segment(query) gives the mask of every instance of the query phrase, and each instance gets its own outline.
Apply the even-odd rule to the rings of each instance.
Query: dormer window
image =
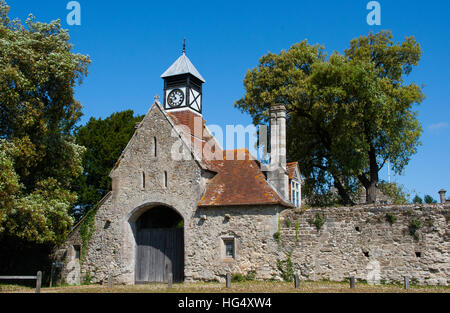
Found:
[[[300,189],[300,185],[297,181],[293,180],[291,180],[291,201],[296,207],[300,207],[301,203],[301,196]]]

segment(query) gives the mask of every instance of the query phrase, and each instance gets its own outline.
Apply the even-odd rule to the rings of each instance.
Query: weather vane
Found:
[[[187,53],[186,52],[186,37],[183,41],[183,54]]]

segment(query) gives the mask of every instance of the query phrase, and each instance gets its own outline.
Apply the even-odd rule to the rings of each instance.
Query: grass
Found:
[[[246,282],[233,283],[231,289],[225,288],[225,283],[214,283],[174,284],[173,289],[168,289],[167,285],[155,284],[128,286],[115,286],[110,289],[105,286],[98,285],[44,288],[40,289],[42,293],[450,293],[450,287],[446,286],[410,286],[410,290],[404,290],[401,286],[395,285],[371,285],[364,283],[357,283],[356,289],[350,289],[348,282],[331,282],[327,281],[315,282],[301,282],[300,289],[294,289],[293,283],[252,281]],[[0,292],[29,293],[36,291],[32,288],[28,288],[17,286],[10,286],[0,285]]]

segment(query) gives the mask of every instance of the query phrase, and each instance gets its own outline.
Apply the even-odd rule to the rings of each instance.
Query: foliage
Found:
[[[84,219],[80,222],[79,231],[82,243],[81,247],[80,256],[80,260],[82,263],[85,259],[88,250],[89,244],[95,229],[95,218],[98,208],[96,208],[91,210],[85,215]]]
[[[256,278],[256,271],[249,271],[245,276],[242,274],[238,273],[232,274],[232,276],[231,280],[233,283],[240,282],[254,281]]]
[[[412,155],[416,152],[422,130],[412,105],[421,103],[424,98],[421,88],[413,83],[405,84],[405,78],[418,63],[422,54],[420,46],[413,37],[406,38],[403,43],[394,43],[390,32],[383,31],[353,40],[343,56],[335,52],[329,58],[324,51],[324,47],[310,45],[305,41],[295,44],[287,51],[282,50],[280,54],[269,53],[260,59],[258,67],[249,71],[244,80],[246,95],[235,102],[235,106],[251,115],[255,124],[269,121],[269,108],[272,103],[284,103],[289,111],[287,124],[288,146],[288,159],[298,160],[303,173],[316,189],[333,187],[337,192],[343,204],[352,204],[352,195],[361,183],[367,191],[368,202],[375,202],[379,172],[389,160],[395,173],[401,173]]]
[[[311,226],[315,226],[318,231],[321,229],[324,223],[324,221],[321,215],[319,214],[317,214],[315,219],[309,219],[308,222]]]
[[[74,88],[87,73],[87,67],[90,62],[89,57],[73,53],[68,32],[62,29],[59,20],[48,23],[38,23],[31,14],[23,26],[19,19],[10,20],[8,16],[9,8],[4,1],[0,0],[0,139],[0,164],[1,170],[0,197],[0,237],[9,236],[40,244],[63,242],[74,221],[68,216],[68,210],[76,199],[76,194],[72,192],[72,182],[82,173],[81,158],[84,148],[74,143],[71,134],[74,126],[81,116],[81,104],[74,99]]]
[[[429,195],[425,195],[424,200],[424,202],[428,204],[432,204],[437,203],[437,201],[433,199],[433,197]]]
[[[77,129],[75,135],[77,144],[81,145],[87,148],[83,158],[84,173],[76,181],[75,186],[79,197],[73,208],[73,215],[78,219],[95,206],[111,189],[111,180],[109,176],[110,172],[131,138],[135,131],[135,125],[143,119],[143,116],[134,117],[132,110],[115,113],[105,119],[100,119],[91,118],[87,124]]]
[[[273,234],[275,240],[276,240],[279,246],[281,243],[281,232],[279,231],[275,233],[274,232],[274,236]]]
[[[288,255],[286,260],[281,260],[277,259],[277,267],[281,274],[282,279],[287,282],[292,282],[294,279],[294,268],[293,263],[291,258],[292,256],[292,250]]]
[[[413,203],[418,204],[422,204],[423,202],[422,198],[421,198],[417,195],[416,195],[413,200]]]
[[[285,224],[286,228],[290,228],[291,227],[291,223],[292,223],[290,219],[286,219],[285,222]]]
[[[392,213],[386,213],[386,219],[391,225],[395,223],[397,219]]]
[[[242,282],[246,280],[245,279],[243,275],[239,273],[234,273],[236,274],[232,274],[231,281],[234,283],[238,282]]]
[[[249,271],[245,277],[246,281],[254,281],[256,278],[256,274],[257,274],[255,270],[251,270],[253,271]]]
[[[85,286],[93,284],[92,283],[92,277],[90,272],[87,272],[83,278],[81,285],[85,285]]]
[[[5,230],[3,224],[7,218],[7,211],[13,208],[15,204],[16,199],[21,188],[19,178],[14,169],[14,160],[13,158],[16,153],[15,146],[6,140],[0,139],[0,209],[0,230],[0,234]]]
[[[389,198],[393,200],[393,204],[399,205],[402,204],[407,204],[409,203],[408,199],[410,198],[410,195],[406,193],[403,189],[403,186],[399,185],[396,183],[390,183],[383,181],[381,181],[378,185],[379,190],[385,195],[389,197]]]
[[[281,245],[281,217],[279,213],[278,215],[278,228],[277,232],[273,235],[279,246]]]
[[[181,220],[176,226],[177,229],[183,229],[184,227],[184,220]]]
[[[421,225],[420,221],[416,220],[412,220],[410,223],[408,230],[409,230],[409,234],[416,240],[420,239],[419,238],[417,232],[417,230],[419,230],[421,226]]]
[[[306,178],[302,190],[302,194],[304,197],[307,207],[335,207],[341,204],[342,202],[339,197],[336,193],[334,189],[332,188],[325,182],[322,184],[317,184],[316,178]]]

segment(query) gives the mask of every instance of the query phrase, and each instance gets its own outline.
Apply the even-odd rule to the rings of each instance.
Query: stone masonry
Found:
[[[414,282],[425,285],[448,285],[450,281],[450,205],[427,205],[379,206],[368,206],[345,208],[332,208],[303,210],[287,210],[282,213],[282,259],[286,259],[290,253],[296,271],[303,280],[323,280],[342,281],[354,275],[359,280],[375,283],[390,283],[403,281],[403,277],[407,276]],[[314,223],[319,215],[323,219],[323,225],[319,231]],[[416,239],[413,234],[415,229]]]

